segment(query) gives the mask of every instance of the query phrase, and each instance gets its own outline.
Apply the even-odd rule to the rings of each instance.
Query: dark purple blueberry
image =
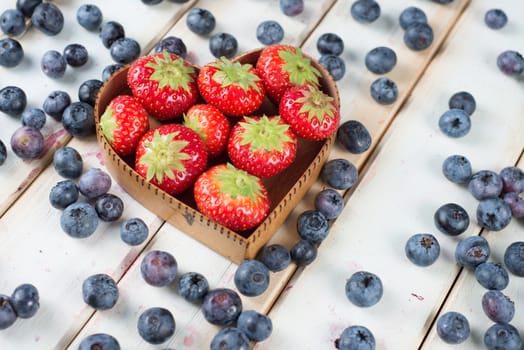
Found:
[[[451,109],[442,114],[440,118],[438,124],[440,129],[446,136],[455,138],[459,138],[464,136],[470,132],[471,126],[471,121],[469,116],[463,109]]]
[[[315,209],[321,212],[328,220],[332,220],[337,218],[341,213],[344,208],[344,200],[342,196],[338,191],[328,188],[317,193],[314,199],[314,203]]]
[[[439,337],[445,342],[449,344],[458,344],[462,343],[468,339],[471,333],[469,323],[466,317],[462,314],[454,311],[450,311],[440,316],[437,321],[437,332]]]
[[[46,122],[46,117],[45,113],[42,109],[38,108],[33,108],[26,110],[23,112],[21,117],[22,125],[27,126],[31,126],[37,129],[42,129],[44,126]]]
[[[162,39],[156,44],[155,48],[155,52],[158,53],[162,52],[163,50],[181,57],[185,59],[187,55],[187,49],[185,44],[181,38],[173,36],[169,36]]]
[[[344,43],[342,38],[338,35],[330,32],[331,33],[325,33],[320,36],[317,40],[316,46],[318,51],[321,55],[334,55],[338,56],[343,53],[344,47]]]
[[[351,188],[354,185],[358,178],[358,171],[356,168],[349,160],[341,158],[333,159],[325,163],[321,171],[321,176],[322,180],[332,187],[336,189],[343,190]]]
[[[308,240],[301,239],[290,249],[290,255],[293,262],[298,266],[306,266],[312,263],[316,258],[318,253],[318,249],[315,244]]]
[[[440,245],[436,237],[431,234],[427,233],[420,233],[411,236],[407,241],[405,247],[405,253],[408,259],[414,264],[418,266],[423,266],[423,267],[431,265],[437,260],[440,254]]]
[[[53,156],[53,165],[55,170],[60,176],[71,179],[78,178],[82,174],[83,166],[83,162],[82,158],[80,154],[77,150],[72,147],[67,146],[63,146],[56,150]]]
[[[95,134],[95,127],[94,110],[92,106],[87,103],[78,101],[70,104],[64,111],[62,115],[62,122],[64,129],[65,129],[74,136],[79,137],[83,137],[93,135]]]
[[[111,186],[112,182],[111,177],[104,171],[98,168],[90,168],[81,175],[77,184],[81,194],[90,199],[94,199],[108,192]]]
[[[304,10],[304,0],[279,0],[280,9],[284,15],[289,16],[295,16],[301,14]]]
[[[0,28],[4,34],[12,36],[16,36],[21,34],[25,31],[26,27],[24,15],[20,10],[16,9],[6,9],[0,16]]]
[[[518,241],[519,242],[514,242],[507,247],[504,254],[504,263],[506,267],[509,271],[515,275],[520,277],[524,277],[524,242]]]
[[[139,317],[137,324],[138,333],[145,341],[151,344],[162,344],[172,337],[175,332],[176,326],[175,319],[170,311],[161,307],[152,307],[143,311]]]
[[[168,252],[157,250],[152,250],[143,257],[140,268],[141,274],[147,284],[157,287],[163,287],[169,285],[175,280],[178,270],[178,265],[174,256]]]
[[[520,75],[524,72],[524,58],[519,52],[511,50],[506,50],[501,53],[497,58],[497,65],[500,70],[506,75],[516,77]]]
[[[395,51],[388,47],[381,46],[371,49],[366,55],[365,60],[365,64],[368,70],[376,74],[385,74],[391,71],[395,66],[397,62],[397,57]]]
[[[31,17],[32,24],[36,28],[47,35],[54,36],[61,32],[64,26],[64,17],[62,12],[59,7],[52,3],[48,2],[44,2],[36,6]]]
[[[503,188],[502,190],[504,193],[511,192],[521,193],[524,192],[524,172],[518,167],[514,166],[510,166],[502,169],[500,173],[500,177],[503,183]]]
[[[123,26],[119,22],[113,21],[108,21],[102,25],[101,30],[100,28],[99,36],[104,46],[109,49],[114,41],[120,38],[125,38],[125,31]]]
[[[341,79],[345,74],[345,70],[346,70],[344,61],[341,57],[334,55],[322,55],[318,61],[328,72],[332,76],[333,80],[337,81]]]
[[[238,43],[235,37],[228,33],[220,32],[222,33],[213,34],[209,40],[209,47],[210,51],[214,57],[219,58],[223,56],[227,58],[232,58],[237,53],[238,47]]]
[[[465,111],[469,116],[475,111],[476,107],[476,102],[473,96],[469,92],[463,91],[459,91],[461,92],[454,93],[449,100],[448,105],[450,109],[461,109]]]
[[[83,339],[79,345],[78,350],[92,350],[96,349],[103,350],[121,350],[120,346],[117,340],[112,336],[108,334],[101,333],[97,333],[88,336]]]
[[[377,79],[371,84],[370,89],[370,93],[372,98],[378,103],[383,105],[387,105],[391,104],[397,100],[398,96],[398,88],[395,82],[387,77],[382,77]]]
[[[379,302],[383,294],[383,286],[380,278],[376,275],[367,271],[357,271],[346,281],[345,291],[346,295],[350,302],[359,307],[369,307],[374,305]]]
[[[76,238],[86,238],[92,235],[95,231],[98,225],[99,220],[96,211],[92,205],[86,202],[75,202],[64,209],[61,216],[60,222],[62,230],[71,237]]]
[[[462,184],[467,183],[471,179],[472,173],[472,167],[470,162],[465,156],[461,155],[451,155],[444,160],[442,167],[442,171],[445,177],[450,181],[454,183]]]
[[[454,1],[452,0],[431,0],[434,2],[441,4],[448,4]]]
[[[130,63],[137,59],[140,55],[141,49],[140,44],[134,39],[127,37],[117,39],[111,44],[110,49],[110,53],[113,60],[117,63],[125,64]]]
[[[363,23],[369,23],[373,22],[379,18],[381,13],[381,9],[379,5],[376,1],[372,0],[357,0],[352,4],[350,12],[352,17],[357,21]]]
[[[80,86],[78,90],[78,96],[80,101],[88,104],[94,107],[96,102],[96,99],[98,95],[99,91],[103,84],[103,82],[97,79],[90,79],[83,82]]]
[[[16,8],[22,12],[25,17],[30,17],[33,13],[35,8],[42,3],[42,0],[17,0],[16,3]]]
[[[470,270],[474,270],[478,265],[487,261],[490,255],[490,248],[489,244],[486,239],[481,236],[471,236],[462,240],[457,244],[454,255],[457,263],[461,266],[465,268]]]
[[[265,246],[261,249],[257,255],[257,260],[261,261],[270,271],[274,272],[278,272],[283,270],[288,267],[291,262],[290,252],[286,247],[280,244],[273,244]]]
[[[425,23],[414,23],[408,27],[405,31],[403,38],[404,42],[409,49],[416,51],[420,51],[424,50],[429,47],[432,43],[434,39],[434,34],[432,28],[429,24]]]
[[[59,52],[55,50],[50,50],[45,52],[41,59],[41,69],[44,74],[50,78],[54,79],[58,79],[64,76],[67,67],[67,63],[63,55]]]
[[[16,40],[12,38],[5,38],[0,40],[0,66],[11,68],[17,66],[21,62],[24,57],[24,51],[20,43]]]
[[[231,289],[227,288],[217,288],[209,291],[204,297],[202,304],[202,311],[205,319],[212,324],[220,326],[228,326],[234,324],[242,311],[242,301],[238,293]]]
[[[195,272],[188,272],[181,275],[178,284],[178,291],[179,295],[183,297],[187,301],[195,303],[200,303],[209,290],[209,285],[208,281],[205,276],[199,273]]]
[[[6,329],[13,325],[17,319],[17,315],[14,308],[12,304],[9,296],[0,294],[0,330]]]
[[[109,222],[118,220],[122,215],[124,208],[124,203],[121,198],[113,194],[107,193],[100,196],[96,199],[95,205],[95,209],[101,221]]]
[[[164,0],[141,0],[142,2],[143,3],[149,6],[150,5],[156,5],[162,2]]]
[[[500,324],[496,323],[489,327],[484,334],[484,344],[487,350],[521,350],[523,343],[520,335],[517,329],[513,326],[509,324]]]
[[[86,48],[80,44],[74,43],[68,45],[64,48],[63,55],[67,64],[73,67],[79,67],[84,65],[88,60],[88,52]]]
[[[354,325],[344,329],[339,337],[335,341],[335,348],[341,350],[374,350],[376,346],[376,342],[374,336],[371,331],[367,328],[363,326],[359,325]]]
[[[11,296],[11,304],[15,311],[18,317],[23,318],[30,318],[34,316],[38,310],[40,305],[39,302],[39,296],[38,289],[34,285],[26,283],[18,286],[13,292]]]
[[[457,236],[465,232],[469,225],[470,221],[469,215],[465,209],[459,205],[455,203],[448,203],[443,205],[437,209],[434,215],[434,223],[437,229],[441,232],[447,235],[452,236]]]
[[[501,264],[492,262],[486,262],[478,265],[475,269],[475,277],[478,283],[485,288],[491,290],[502,290],[506,288],[509,283],[509,276],[507,270]]]
[[[117,64],[111,64],[107,66],[103,69],[101,77],[103,82],[107,81],[114,73],[124,67],[124,65],[119,63],[115,63]]]
[[[235,286],[241,294],[248,296],[257,296],[262,294],[267,290],[269,283],[269,269],[261,261],[255,260],[244,260],[237,268],[235,272],[234,279]]]
[[[507,24],[508,18],[506,14],[503,10],[499,9],[489,9],[485,14],[484,19],[485,23],[489,28],[494,29],[499,29],[503,27]]]
[[[0,142],[0,166],[4,164],[7,158],[7,149],[3,141],[1,139]]]
[[[267,20],[260,23],[259,24],[256,29],[256,36],[258,41],[264,45],[271,45],[276,44],[282,41],[284,37],[284,31],[281,25],[277,21],[271,20]]]
[[[371,145],[372,139],[370,134],[366,127],[360,122],[356,120],[349,120],[342,123],[338,128],[337,132],[336,137],[339,143],[347,150],[351,153],[355,154],[359,154],[364,152],[368,150]]]
[[[498,197],[501,193],[503,188],[503,182],[501,176],[494,172],[490,170],[482,170],[475,173],[471,178],[468,184],[468,191],[478,200],[489,198],[494,198]]]
[[[511,209],[507,203],[503,199],[497,198],[487,198],[480,201],[477,208],[476,215],[478,224],[487,229],[491,231],[499,231],[506,227],[510,223],[512,215]]]
[[[501,292],[497,290],[489,290],[483,295],[482,300],[482,308],[484,312],[488,318],[497,323],[509,323],[513,319],[515,312],[515,306],[513,301],[508,297]]]
[[[186,19],[186,23],[190,31],[191,31],[199,35],[207,35],[211,33],[214,29],[216,25],[216,21],[214,16],[209,10],[201,8],[192,8],[188,13]]]
[[[220,329],[217,333],[213,338],[210,345],[210,350],[229,350],[227,349],[236,350],[250,350],[251,346],[249,340],[244,332],[235,327],[225,327]]]
[[[49,195],[49,200],[51,205],[55,208],[60,209],[64,209],[70,205],[78,200],[79,196],[79,192],[77,187],[75,183],[71,180],[63,180],[55,184],[51,189]]]
[[[117,302],[119,295],[118,287],[112,277],[106,274],[94,274],[85,279],[82,285],[82,295],[85,303],[98,310],[107,310],[112,308]]]
[[[12,134],[11,139],[11,149],[19,158],[24,159],[35,159],[41,156],[43,152],[44,148],[44,138],[40,130],[30,126],[21,126]]]
[[[510,208],[513,217],[518,219],[523,218],[524,218],[524,198],[520,196],[517,192],[509,192],[505,194],[504,195],[503,200],[507,203]]]
[[[402,29],[406,30],[409,26],[415,23],[427,23],[427,17],[424,11],[419,8],[414,6],[411,6],[404,9],[401,13],[399,17],[399,23]]]
[[[316,210],[306,210],[299,215],[297,219],[297,231],[299,235],[302,239],[308,240],[315,244],[320,242],[324,240],[327,236],[329,232],[329,224],[328,220],[320,211]]]
[[[139,218],[131,218],[126,220],[121,224],[120,229],[120,236],[123,242],[129,245],[134,246],[142,244],[147,238],[149,234],[149,228],[143,220]]]
[[[82,4],[78,9],[76,13],[76,17],[77,21],[81,26],[90,31],[95,31],[99,29],[103,19],[103,15],[99,7],[93,4]]]
[[[0,90],[0,111],[11,116],[16,117],[20,116],[26,108],[27,104],[27,98],[25,92],[21,88],[14,86],[6,86]]]
[[[260,342],[266,339],[271,335],[272,331],[272,322],[270,318],[264,314],[258,312],[254,310],[246,310],[241,313],[237,321],[237,327],[246,334],[248,338],[252,341],[256,342]]]
[[[61,122],[63,113],[67,107],[71,104],[71,99],[68,93],[60,90],[56,90],[51,92],[46,98],[43,103],[42,109],[43,107],[44,112],[56,120]]]

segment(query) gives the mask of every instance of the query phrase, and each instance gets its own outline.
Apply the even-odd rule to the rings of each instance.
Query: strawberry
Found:
[[[272,101],[278,104],[285,91],[294,86],[308,84],[318,86],[319,84],[320,71],[313,66],[310,58],[303,54],[300,48],[288,45],[276,44],[265,47],[261,52],[256,65],[256,70],[263,81],[266,93]]]
[[[127,76],[127,81],[132,93],[152,116],[160,120],[167,120],[181,117],[198,99],[198,89],[196,81],[197,75],[196,69],[177,55],[163,51],[163,52],[142,57],[134,61],[129,68]]]
[[[308,85],[294,87],[285,92],[279,104],[279,111],[284,121],[288,123],[296,134],[304,139],[313,140],[321,140],[329,137],[336,132],[340,121],[340,115],[339,108],[334,98],[326,94],[314,86]]]
[[[244,170],[256,176],[263,178],[272,176],[280,172],[289,166],[295,160],[297,151],[297,139],[290,127],[278,116],[269,117],[265,116],[259,117],[245,117],[233,127],[228,144],[228,155],[232,162],[236,167]]]
[[[205,169],[207,165],[207,154],[204,143],[198,134],[192,130],[180,124],[165,124],[149,131],[142,137],[136,150],[135,170],[148,181],[156,185],[163,190],[170,194],[177,194],[187,189],[194,183],[197,178]]]
[[[100,118],[100,125],[103,134],[116,153],[121,156],[126,156],[133,153],[138,145],[140,139],[149,129],[149,121],[147,112],[142,106],[134,97],[127,95],[119,95],[111,101]]]
[[[233,62],[223,57],[215,62],[204,65],[201,69],[198,76],[198,87],[201,95],[207,103],[212,104],[225,114],[229,116],[242,116],[251,114],[258,109],[261,105],[265,95],[264,87],[261,79],[252,65]]]
[[[209,158],[210,157],[217,157],[225,151],[227,144],[231,127],[228,119],[214,106],[207,104],[198,104],[191,107],[184,116],[183,124],[198,133],[205,143]]]
[[[239,169],[229,163],[214,166],[203,173],[196,181],[194,187],[194,196],[198,210],[205,215],[226,227],[235,231],[243,231],[255,228],[269,215],[270,203],[267,190],[259,178]]]

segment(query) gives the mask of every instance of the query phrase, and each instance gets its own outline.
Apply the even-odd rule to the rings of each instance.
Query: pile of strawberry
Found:
[[[176,55],[164,52],[141,57],[130,65],[126,80],[133,94],[114,97],[100,118],[100,127],[108,142],[120,156],[135,155],[135,170],[146,179],[171,195],[175,195],[193,187],[195,201],[199,211],[223,225],[235,231],[249,230],[259,225],[269,214],[270,203],[267,190],[260,179],[277,175],[293,163],[297,153],[298,137],[310,140],[322,140],[336,133],[340,118],[338,106],[335,100],[320,90],[319,81],[321,74],[299,48],[287,45],[273,45],[263,48],[255,65],[241,63],[224,58],[205,65],[199,70]],[[275,115],[265,115],[261,106],[265,99],[270,101],[279,112]],[[160,121],[160,126],[150,129],[150,117]],[[211,160],[226,159],[223,163]],[[218,164],[208,167],[209,163]]]

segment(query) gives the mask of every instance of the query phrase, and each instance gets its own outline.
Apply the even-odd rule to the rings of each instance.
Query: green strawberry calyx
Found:
[[[252,65],[248,64],[242,64],[238,62],[233,62],[225,57],[221,57],[221,59],[208,65],[217,69],[217,70],[213,75],[212,79],[221,84],[221,87],[226,87],[232,85],[240,86],[244,91],[248,91],[250,88],[260,93],[260,89],[256,82],[262,79],[256,74],[252,72]]]
[[[164,176],[174,180],[175,176],[173,169],[184,173],[185,169],[182,161],[191,159],[190,155],[182,151],[189,143],[188,141],[180,140],[176,140],[176,138],[180,132],[178,131],[162,135],[156,130],[151,141],[145,141],[143,146],[147,152],[140,158],[139,163],[147,166],[147,172],[146,179],[149,181],[154,178],[160,183],[164,180]]]
[[[317,85],[319,84],[318,80],[321,75],[320,71],[313,66],[310,59],[304,56],[300,48],[296,47],[293,51],[290,47],[279,51],[279,57],[285,62],[282,67],[283,71],[288,73],[290,82],[295,85],[301,85],[310,84]]]
[[[165,49],[160,55],[153,56],[154,61],[146,64],[145,67],[152,68],[153,72],[149,79],[158,82],[158,88],[161,89],[166,86],[168,86],[174,90],[182,89],[187,92],[192,91],[189,84],[194,82],[193,74],[195,71],[194,67],[186,64],[182,58],[173,59]]]
[[[104,112],[100,118],[100,126],[102,130],[103,134],[106,138],[108,140],[111,142],[115,141],[114,140],[114,131],[118,128],[118,124],[113,116],[113,111],[110,105],[109,105]]]
[[[228,195],[232,198],[235,199],[239,197],[246,197],[255,202],[262,196],[262,187],[259,178],[243,170],[236,168],[231,164],[227,163],[226,167],[218,169],[214,177],[214,178],[220,185],[220,191],[224,194]]]
[[[269,118],[264,115],[263,117],[257,118],[244,117],[244,121],[241,121],[240,124],[244,130],[241,137],[240,146],[249,145],[252,152],[263,149],[269,152],[274,150],[279,152],[283,151],[283,145],[292,141],[288,134],[289,125],[280,122],[280,117]]]
[[[190,117],[186,114],[184,112],[183,119],[183,125],[191,129],[197,133],[202,139],[202,140],[206,141],[208,136],[204,131],[204,129],[199,122],[200,116],[196,114],[194,114]]]
[[[316,87],[310,85],[302,89],[303,96],[297,99],[295,102],[301,104],[301,109],[300,107],[299,113],[306,113],[309,121],[315,118],[321,123],[325,117],[334,118],[337,110],[336,106],[332,102],[334,98],[324,93]]]

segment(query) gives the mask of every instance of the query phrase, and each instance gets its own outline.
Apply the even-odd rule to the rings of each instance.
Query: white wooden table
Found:
[[[104,21],[115,20],[125,26],[126,34],[139,42],[146,55],[160,38],[171,35],[182,38],[188,48],[188,59],[199,65],[213,60],[208,48],[208,39],[191,33],[185,23],[185,13],[193,6],[209,9],[217,17],[216,31],[230,32],[238,39],[240,52],[259,47],[254,28],[263,20],[276,19],[285,29],[284,43],[300,46],[313,57],[318,57],[316,42],[321,33],[335,32],[345,40],[346,77],[339,81],[342,120],[358,119],[365,124],[374,138],[370,151],[354,156],[335,144],[330,158],[348,158],[362,172],[358,185],[346,195],[347,205],[342,215],[335,221],[327,239],[321,244],[316,262],[305,268],[292,267],[271,276],[270,289],[257,298],[243,297],[244,309],[256,309],[271,316],[274,328],[271,338],[254,346],[259,349],[334,349],[334,341],[346,326],[362,324],[374,332],[378,349],[483,349],[482,337],[491,322],[483,313],[479,302],[484,291],[471,272],[460,270],[452,257],[457,240],[438,233],[433,223],[433,214],[440,205],[451,201],[463,205],[473,222],[463,236],[482,234],[492,245],[491,261],[501,262],[505,246],[524,237],[524,223],[515,220],[501,232],[482,231],[475,221],[476,201],[465,189],[446,180],[440,170],[442,162],[449,154],[462,153],[471,160],[474,170],[489,169],[499,171],[510,164],[524,168],[524,81],[504,76],[496,66],[496,55],[508,49],[524,52],[524,4],[517,0],[457,0],[445,6],[426,0],[380,0],[382,15],[374,24],[359,24],[348,15],[352,1],[332,0],[305,0],[305,11],[297,17],[287,17],[280,12],[277,0],[203,0],[177,4],[166,1],[156,6],[145,6],[140,0],[90,1],[103,9]],[[102,223],[92,237],[82,240],[71,239],[59,228],[60,211],[51,207],[48,200],[49,189],[60,180],[51,163],[54,150],[66,144],[77,149],[84,159],[84,168],[103,167],[95,137],[73,138],[49,117],[44,129],[47,151],[41,159],[22,162],[9,149],[7,161],[0,169],[0,293],[9,294],[21,283],[33,283],[40,291],[42,306],[34,318],[18,321],[10,328],[0,332],[0,349],[76,349],[84,336],[101,331],[117,337],[123,349],[206,349],[219,328],[206,322],[199,307],[182,300],[175,287],[155,288],[145,284],[138,271],[142,256],[151,249],[169,250],[178,260],[180,272],[197,271],[208,277],[211,287],[235,287],[232,278],[237,266],[150,213],[113,182],[111,192],[121,196],[126,204],[123,219],[140,216],[148,225],[151,233],[147,242],[131,249],[119,239],[119,223]],[[0,86],[17,85],[28,94],[28,107],[39,107],[51,90],[66,90],[76,101],[78,86],[87,79],[100,79],[102,68],[113,62],[96,33],[88,32],[75,22],[76,10],[85,0],[54,0],[66,17],[64,31],[51,38],[31,27],[19,39],[25,49],[24,63],[13,69],[0,68]],[[364,67],[364,55],[375,46],[389,46],[397,52],[398,64],[388,76],[399,85],[399,100],[390,106],[377,105],[369,96],[369,86],[377,77]],[[477,111],[472,115],[472,131],[464,138],[450,139],[438,130],[438,118],[446,109],[449,96],[463,90],[471,92],[477,101]],[[177,322],[176,334],[166,343],[156,347],[141,340],[135,328],[139,312],[152,305],[170,308]],[[397,17],[408,5],[423,8],[436,35],[431,47],[419,53],[405,47]],[[74,41],[86,46],[91,56],[86,66],[68,70],[62,79],[50,80],[39,69],[40,56],[50,48],[60,51]],[[118,283],[121,298],[112,310],[95,312],[81,300],[81,283],[93,273],[109,273]],[[373,271],[384,283],[384,297],[372,308],[357,308],[348,301],[344,292],[345,281],[355,270]],[[441,256],[434,265],[426,268],[415,267],[404,256],[405,239],[417,232],[433,232],[441,242]],[[458,347],[445,344],[435,333],[435,319],[450,309],[467,315],[472,329],[472,336]],[[271,241],[291,247],[298,238],[295,227],[297,215],[313,206],[314,195],[326,185],[318,180]],[[503,291],[516,303],[516,314],[512,322],[524,337],[524,279],[512,275],[510,285]],[[505,10],[509,18],[508,26],[495,32],[483,24],[484,12],[495,6]],[[20,120],[1,114],[0,138],[8,146],[11,133],[20,125]],[[15,0],[0,1],[0,12],[15,6]]]

